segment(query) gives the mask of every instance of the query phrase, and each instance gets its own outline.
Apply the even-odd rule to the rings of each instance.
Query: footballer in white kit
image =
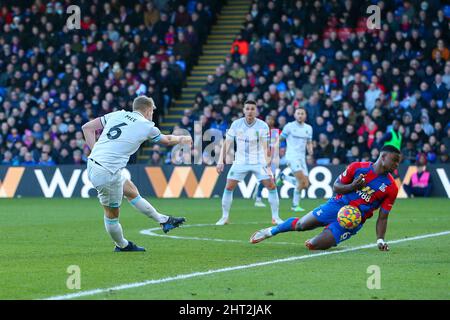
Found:
[[[89,179],[97,191],[99,200],[104,208],[104,221],[106,230],[110,235],[116,246],[115,252],[132,251],[145,251],[145,249],[124,238],[122,228],[119,222],[119,209],[124,195],[129,200],[130,204],[138,210],[159,223],[164,232],[168,231],[181,225],[186,219],[178,218],[161,214],[146,200],[140,196],[136,186],[122,175],[122,169],[126,167],[131,155],[137,151],[142,143],[148,140],[168,145],[173,145],[181,143],[192,144],[191,136],[183,136],[163,135],[152,121],[153,111],[155,107],[153,99],[145,96],[140,96],[133,100],[133,113],[123,110],[110,113],[90,121],[82,127],[86,141],[91,150],[88,160],[87,167]],[[103,129],[97,142],[95,131]]]
[[[269,201],[272,213],[272,223],[277,224],[284,222],[279,218],[279,200],[277,190],[273,180],[270,164],[269,131],[268,125],[263,121],[256,118],[257,112],[257,107],[255,101],[247,100],[244,104],[244,117],[237,120],[232,123],[230,128],[227,132],[225,140],[223,144],[217,168],[219,174],[223,172],[225,159],[234,142],[236,146],[236,150],[233,163],[227,175],[227,182],[222,199],[222,218],[215,224],[222,225],[229,223],[229,212],[231,207],[233,196],[233,192],[238,183],[244,179],[248,173],[254,173],[256,177],[269,191]]]
[[[295,177],[294,183],[296,187],[294,191],[292,211],[293,210],[297,212],[305,210],[299,206],[300,201],[301,191],[309,186],[308,175],[308,170],[306,162],[306,149],[311,156],[313,153],[313,147],[312,140],[313,130],[311,126],[305,123],[306,117],[306,110],[301,107],[295,110],[294,116],[296,120],[285,125],[280,136],[280,140],[285,139],[287,144],[287,148],[285,157],[288,165],[293,173]]]

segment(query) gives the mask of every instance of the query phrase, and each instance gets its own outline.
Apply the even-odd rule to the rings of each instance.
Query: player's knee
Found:
[[[134,193],[136,194],[125,195],[125,197],[133,206],[141,197],[139,193]]]
[[[308,179],[304,179],[303,182],[303,187],[304,189],[308,188],[310,184]]]
[[[266,187],[268,190],[275,190],[276,188],[275,184],[272,182]]]
[[[310,251],[315,250],[317,249],[315,247],[310,240],[306,240],[305,243],[305,247],[309,249]]]
[[[311,240],[309,240],[305,241],[305,247],[307,247],[310,251],[315,250],[326,250],[334,246],[330,243],[325,243],[321,241],[318,241],[314,239]]]
[[[236,187],[232,186],[226,186],[225,189],[226,190],[229,192],[235,191],[234,190],[234,188]]]
[[[304,231],[304,228],[303,223],[301,219],[299,219],[296,224],[295,226],[295,230],[298,231]]]
[[[135,184],[125,184],[124,187],[123,191],[124,195],[129,201],[139,196],[139,192],[136,186],[133,185]]]

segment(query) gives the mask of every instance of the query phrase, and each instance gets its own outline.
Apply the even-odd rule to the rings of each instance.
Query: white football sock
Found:
[[[296,188],[294,189],[293,198],[293,206],[295,207],[299,205],[300,200],[300,196],[301,192]]]
[[[222,216],[228,219],[229,213],[233,199],[233,191],[228,191],[230,190],[225,189],[223,194],[222,201]]]
[[[279,199],[277,190],[276,188],[272,190],[269,190],[268,200],[271,208],[272,214],[272,218],[279,218]]]
[[[112,239],[118,247],[123,248],[127,246],[128,245],[128,241],[124,238],[122,228],[118,218],[114,219],[106,218],[108,217],[104,216],[104,222],[106,230],[110,235]]]
[[[132,206],[145,215],[153,219],[159,223],[166,223],[169,217],[165,215],[158,213],[156,209],[145,199],[139,195],[137,197],[129,201]]]

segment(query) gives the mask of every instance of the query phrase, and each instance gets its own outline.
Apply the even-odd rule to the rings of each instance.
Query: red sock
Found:
[[[291,225],[291,229],[293,230],[297,230],[295,229],[296,227],[296,225],[299,219],[300,218],[296,218],[292,221]]]

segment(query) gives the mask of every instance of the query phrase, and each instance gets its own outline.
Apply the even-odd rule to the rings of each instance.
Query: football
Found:
[[[357,227],[361,222],[361,214],[360,210],[356,207],[348,205],[346,205],[341,208],[338,213],[337,219],[340,225],[344,228],[349,229],[353,229]]]

